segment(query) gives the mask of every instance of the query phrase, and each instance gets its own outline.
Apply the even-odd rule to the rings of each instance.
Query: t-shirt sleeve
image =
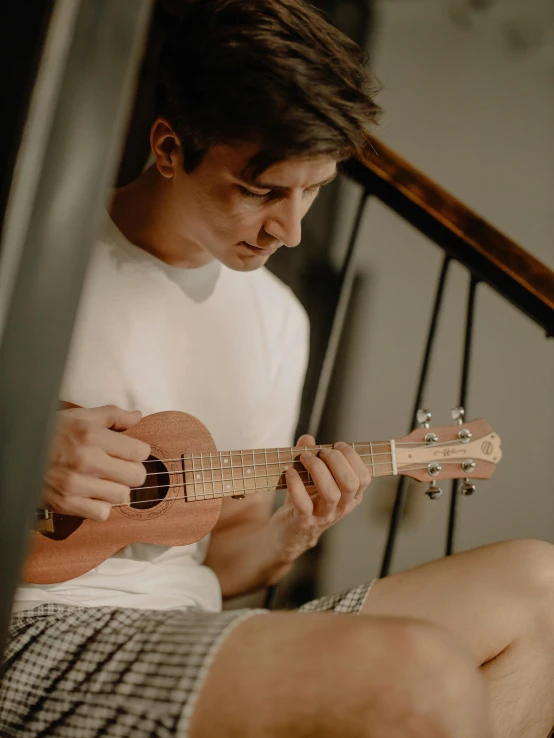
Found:
[[[309,319],[304,309],[291,292],[290,303],[287,310],[279,343],[279,350],[270,391],[257,416],[255,427],[255,435],[252,446],[258,448],[287,447],[295,443],[294,433],[297,425],[309,354]]]

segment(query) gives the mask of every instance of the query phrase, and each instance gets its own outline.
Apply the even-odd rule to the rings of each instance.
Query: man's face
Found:
[[[315,199],[321,187],[336,177],[336,161],[328,157],[284,160],[271,166],[255,181],[245,179],[244,169],[257,149],[254,145],[240,144],[235,146],[218,145],[211,148],[196,169],[188,174],[184,171],[180,157],[172,178],[172,210],[179,233],[197,264],[206,263],[214,258],[233,270],[248,271],[260,268],[280,246],[295,247],[301,241],[301,221]]]

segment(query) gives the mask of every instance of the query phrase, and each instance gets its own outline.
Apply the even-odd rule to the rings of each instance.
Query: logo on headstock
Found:
[[[447,458],[453,455],[458,456],[462,455],[466,455],[467,451],[466,449],[462,449],[458,447],[449,447],[451,448],[446,448],[435,451],[433,455],[438,456],[445,458]]]
[[[485,440],[481,445],[481,450],[483,454],[488,456],[492,454],[494,448],[493,443],[489,440]]]

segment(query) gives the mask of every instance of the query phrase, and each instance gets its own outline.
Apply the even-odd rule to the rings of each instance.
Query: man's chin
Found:
[[[258,254],[241,254],[234,252],[221,260],[224,265],[230,269],[244,272],[253,271],[265,265],[271,255],[262,253]]]

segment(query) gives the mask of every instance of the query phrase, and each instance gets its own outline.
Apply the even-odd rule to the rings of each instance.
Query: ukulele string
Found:
[[[174,501],[183,499],[187,501],[218,499],[263,491],[279,489],[285,489],[287,485],[279,484],[272,484],[272,485],[253,487],[244,487],[237,489],[232,489],[211,494],[187,494],[179,496],[167,498],[154,498],[146,500],[138,500],[133,503],[118,503],[110,505],[113,507],[133,507],[133,505],[145,504],[152,502],[160,503],[164,501]],[[132,488],[131,491],[151,489],[168,489],[176,487],[183,487],[185,483],[178,483],[180,484],[158,485],[150,487]],[[422,466],[416,466],[403,469],[402,472],[417,471],[427,469],[426,465]],[[389,472],[374,473],[373,477],[377,477],[392,476]],[[214,484],[223,484],[223,481],[232,484],[233,480],[222,480]],[[253,477],[244,477],[240,478],[235,478],[234,482],[241,479],[256,479]],[[34,516],[38,518],[43,517],[43,513],[37,512]],[[440,463],[452,464],[459,463],[449,460]],[[197,482],[188,486],[204,484],[207,482]],[[304,472],[309,477],[309,473]],[[256,478],[259,481],[261,477]]]
[[[239,469],[248,471],[251,467],[247,465],[241,466],[229,466],[217,468],[209,468],[166,470],[161,474],[175,475],[176,474],[193,474],[196,478],[190,481],[185,480],[183,484],[191,485],[196,484],[224,483],[231,483],[235,481],[254,480],[272,476],[280,477],[289,468],[295,468],[292,460],[290,464],[284,465],[278,470],[272,471],[268,468],[271,464],[267,465],[263,464],[257,466],[266,466],[266,473],[258,475],[254,474],[240,475],[225,477],[206,479],[204,475],[205,472],[222,472],[228,470]],[[392,467],[392,457],[391,460],[372,463],[371,468],[372,476],[384,476],[380,474],[375,473],[375,466],[383,466]],[[143,486],[136,488],[131,488],[132,491],[151,489],[157,489],[167,485],[159,484],[160,485]],[[305,469],[295,469],[300,476],[306,473],[309,480],[310,472]],[[405,470],[416,470],[428,468],[428,463],[420,467],[413,467]],[[460,463],[459,460],[441,460],[441,463]],[[152,472],[145,476],[155,476],[160,474],[159,472]],[[384,475],[388,475],[390,473],[386,471]],[[276,463],[272,466],[279,466]]]
[[[235,469],[250,469],[256,467],[265,467],[268,471],[271,466],[282,466],[283,470],[296,463],[300,463],[298,457],[289,460],[281,459],[278,461],[271,461],[249,464],[244,461],[243,463],[234,465],[230,464],[224,464],[214,467],[194,467],[194,458],[193,461],[193,467],[189,469],[181,469],[177,471],[165,470],[169,473],[192,473],[217,472]],[[369,466],[373,467],[381,465],[386,465],[390,466],[392,463],[392,454],[390,450],[389,452],[376,454],[360,454],[360,458],[368,458],[372,459],[378,456],[388,456],[390,461],[383,461],[371,462]],[[181,461],[181,458],[175,459],[159,459],[160,462]],[[146,476],[153,476],[161,472],[147,472]],[[222,457],[217,459],[220,463],[227,456],[223,453]],[[267,472],[273,475],[277,472]],[[267,476],[267,474],[261,474],[260,476]],[[256,477],[254,472],[252,478]]]
[[[141,462],[145,464],[158,462],[168,462],[186,460],[190,461],[207,459],[220,461],[226,457],[237,457],[261,455],[265,456],[269,454],[277,455],[286,453],[291,454],[295,452],[302,453],[309,451],[320,451],[326,448],[333,449],[329,444],[312,447],[296,447],[273,449],[258,449],[245,451],[209,452],[192,452],[175,458],[147,459]],[[423,447],[434,448],[442,446],[461,445],[468,445],[458,439],[450,441],[438,442],[431,445],[423,442],[396,442],[395,447],[419,448]],[[355,450],[355,446],[375,446],[390,445],[390,441],[377,441],[365,443],[346,444]],[[369,453],[358,454],[363,458],[384,455],[391,456],[391,450],[387,452]],[[198,471],[211,470],[210,466],[198,469]],[[265,463],[248,465],[251,466],[265,466]],[[270,464],[281,463],[281,461],[267,462]]]
[[[214,493],[213,495],[207,494],[188,494],[168,499],[204,500],[215,499],[229,496],[230,497],[250,493],[275,489],[286,489],[286,485],[282,484],[275,484],[255,487],[242,487],[237,489],[233,488]],[[238,481],[250,479],[254,480],[254,477],[235,477],[234,479],[224,480],[218,480],[215,482],[204,481],[194,482],[188,485],[190,487],[197,485],[215,484],[228,485],[232,487],[234,481]],[[162,502],[164,499],[155,498],[150,500],[139,500],[134,503],[121,503],[112,505],[112,507],[132,507],[132,504],[138,504],[150,502]],[[150,487],[134,488],[130,491],[176,487],[186,486],[182,483],[181,484],[165,485],[158,485]],[[402,472],[426,470],[427,465],[404,468]],[[385,471],[373,474],[372,477],[380,477],[391,476],[391,474]],[[460,463],[455,461],[447,460],[440,463],[453,464]],[[313,483],[308,472],[299,472],[300,476],[304,473],[309,477],[307,481]],[[258,480],[268,475],[263,475],[257,478]]]

